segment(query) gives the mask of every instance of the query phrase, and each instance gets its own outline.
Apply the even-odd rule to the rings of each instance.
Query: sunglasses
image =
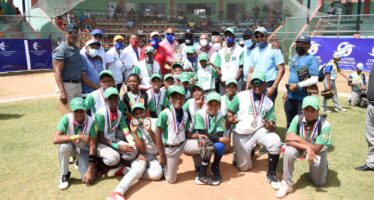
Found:
[[[100,34],[96,34],[95,33],[94,38],[101,38],[104,37]]]
[[[173,35],[174,37],[174,33],[166,33],[166,35]]]
[[[74,36],[78,35],[78,32],[76,31],[68,31],[67,33],[70,35],[76,35]]]
[[[260,35],[255,35],[255,38],[262,38],[266,36],[263,34],[258,34]]]

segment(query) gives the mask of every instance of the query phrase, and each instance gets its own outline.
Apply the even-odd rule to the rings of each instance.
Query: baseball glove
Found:
[[[321,92],[321,96],[326,97],[324,98],[331,99],[334,95],[334,91],[332,90],[324,90],[322,91]]]

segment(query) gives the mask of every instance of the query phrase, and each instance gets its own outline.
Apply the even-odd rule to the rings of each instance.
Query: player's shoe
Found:
[[[222,178],[220,172],[219,166],[215,165],[212,165],[211,167],[211,171],[213,174],[213,176],[214,180],[219,182],[220,183],[222,182]]]
[[[267,179],[273,188],[273,189],[277,190],[279,189],[281,185],[276,176],[276,173],[274,172],[267,172]]]
[[[279,198],[284,198],[287,194],[291,192],[293,188],[291,187],[293,186],[289,186],[285,180],[283,180],[282,179],[281,186],[277,192],[276,193],[276,197]]]
[[[118,167],[113,169],[108,170],[107,175],[107,177],[122,176],[126,174],[130,169],[129,167],[121,166],[122,167]]]
[[[64,190],[68,188],[69,186],[69,181],[71,173],[69,171],[68,174],[64,175],[63,175],[60,177],[60,181],[58,187],[59,189]]]
[[[209,177],[205,176],[201,177],[196,177],[195,179],[195,183],[198,185],[211,185],[215,186],[219,185],[219,181],[213,180]]]
[[[126,200],[125,196],[122,194],[118,192],[114,191],[115,192],[112,192],[110,196],[105,199],[107,200]]]

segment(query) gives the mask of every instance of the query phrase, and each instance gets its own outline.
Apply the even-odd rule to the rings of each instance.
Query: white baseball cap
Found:
[[[356,68],[358,70],[363,71],[364,67],[364,64],[362,63],[357,63]]]
[[[157,35],[159,36],[160,35],[159,32],[155,31],[150,33],[150,37],[154,37],[152,36]]]
[[[267,34],[267,32],[266,28],[259,26],[254,32],[256,35],[256,32],[261,32],[259,33]]]
[[[333,57],[333,58],[337,58],[335,59],[340,58],[343,56],[339,53],[339,52],[334,52]]]

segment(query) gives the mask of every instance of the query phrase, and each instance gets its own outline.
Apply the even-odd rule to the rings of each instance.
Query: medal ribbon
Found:
[[[174,130],[177,136],[179,135],[179,132],[182,127],[183,123],[183,117],[180,123],[178,123],[176,116],[176,112],[174,107],[172,105],[172,113],[174,124]]]
[[[161,99],[161,92],[158,93],[159,95],[157,99],[156,98],[156,92],[155,94],[153,88],[152,91],[152,100],[154,101],[156,112],[158,108],[159,108]]]
[[[213,122],[213,127],[214,126],[216,119],[217,113],[212,119],[209,115],[209,113],[207,113],[206,116],[205,123],[206,121],[207,135],[209,132],[209,130],[212,126],[210,126],[211,122]]]
[[[153,64],[148,64],[146,61],[146,66],[148,73],[149,77],[151,77],[153,73]]]
[[[135,96],[134,98],[135,95],[132,94],[132,92],[127,93],[129,94],[131,104],[133,105],[138,102],[138,100],[140,96],[140,94],[136,95],[136,98]]]
[[[87,127],[88,122],[87,124],[88,119],[86,115],[84,122],[83,121],[83,125],[82,125],[76,121],[75,120],[74,118],[73,125],[76,126],[83,126],[81,133],[84,134]],[[75,133],[75,130],[74,131]]]
[[[229,53],[227,53],[228,46],[227,48],[226,46],[225,53],[225,60],[227,64],[230,60],[231,60],[233,52],[234,52],[236,45],[234,45],[231,49]]]
[[[319,119],[314,123],[313,128],[309,135],[309,139],[307,139],[307,133],[306,126],[305,126],[303,122],[302,124],[303,136],[305,140],[308,140],[306,141],[311,142],[312,138],[313,138],[317,131],[317,126],[319,122]]]
[[[106,112],[107,116],[107,120],[109,123],[109,127],[110,131],[114,132],[115,131],[116,131],[119,125],[120,119],[121,116],[118,116],[117,119],[116,123],[113,127],[112,124],[112,122],[110,116],[109,117],[110,113],[109,107],[107,107],[107,114]]]
[[[254,98],[254,94],[252,90],[251,95],[251,101],[252,109],[254,117],[254,120],[257,120],[258,115],[260,114],[262,109],[264,98],[264,94],[261,95],[261,97],[259,105],[259,110],[257,110],[256,105]]]

